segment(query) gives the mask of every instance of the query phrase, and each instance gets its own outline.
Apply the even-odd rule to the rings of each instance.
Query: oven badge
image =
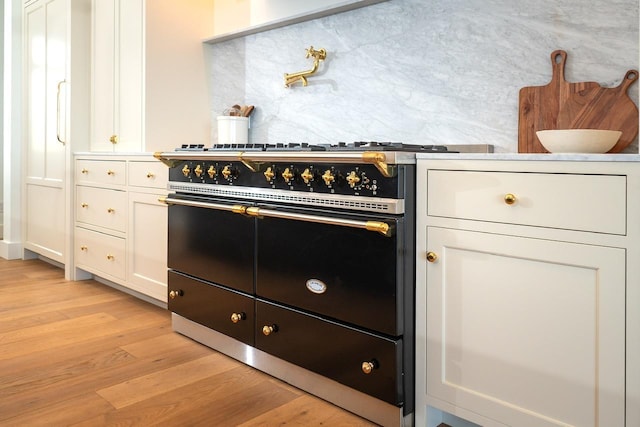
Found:
[[[309,291],[316,294],[322,294],[327,291],[327,286],[325,283],[318,279],[313,278],[306,281],[306,286]]]

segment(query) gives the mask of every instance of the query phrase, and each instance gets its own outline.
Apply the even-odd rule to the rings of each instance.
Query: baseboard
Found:
[[[22,244],[9,242],[4,240],[0,240],[0,257],[8,260],[21,259],[23,250]]]

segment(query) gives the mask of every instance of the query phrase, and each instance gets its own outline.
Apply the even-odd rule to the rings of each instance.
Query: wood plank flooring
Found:
[[[267,426],[287,425],[300,426],[374,426],[374,424],[219,353],[172,331],[168,311],[91,280],[79,282],[65,281],[62,270],[39,260],[11,261],[0,259],[0,425],[7,426]]]

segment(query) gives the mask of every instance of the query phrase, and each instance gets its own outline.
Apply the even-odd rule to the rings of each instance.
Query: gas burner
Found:
[[[330,146],[329,150],[334,151],[346,150],[357,151],[387,151],[410,152],[450,152],[445,145],[415,145],[398,142],[359,141],[351,143],[340,142],[336,145]]]
[[[267,151],[300,152],[335,151],[384,151],[407,152],[457,152],[451,151],[444,145],[415,145],[398,142],[356,141],[351,143],[341,142],[334,144],[310,144],[305,142],[301,143],[286,143],[266,144],[262,143],[230,144],[214,144],[210,147],[205,147],[204,144],[184,144],[174,151],[202,152],[211,151]]]

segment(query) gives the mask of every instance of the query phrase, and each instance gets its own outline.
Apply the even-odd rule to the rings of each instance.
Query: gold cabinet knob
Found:
[[[115,209],[111,208],[109,208],[108,207],[107,212],[111,214],[115,213]]]
[[[185,177],[188,177],[191,171],[188,165],[186,164],[185,164],[181,171]]]
[[[115,260],[115,257],[113,255],[109,254],[105,257],[110,261],[111,261]]]
[[[146,175],[146,177],[150,179],[155,177],[155,176],[152,172],[148,172]]]
[[[311,181],[313,180],[313,174],[311,173],[309,168],[306,168],[302,174],[301,175],[302,178],[305,184],[307,184]]]
[[[438,255],[434,252],[429,251],[428,253],[427,251],[427,255],[426,257],[428,262],[432,263],[436,261],[438,259]]]
[[[262,329],[263,334],[266,336],[268,336],[273,333],[277,332],[277,326],[275,325],[265,325]]]
[[[88,251],[88,247],[83,245],[83,246],[80,247],[81,252],[82,251],[86,251],[84,252]]]
[[[108,170],[107,173],[107,175],[112,176],[116,175],[114,174],[116,173],[112,170]]]
[[[212,179],[216,176],[217,172],[215,168],[211,165],[208,169],[207,172],[208,176]]]
[[[199,179],[204,173],[204,170],[203,170],[201,165],[199,164],[195,167],[194,172]]]
[[[326,185],[329,186],[335,181],[335,177],[331,172],[331,170],[326,170],[322,176],[322,178]]]
[[[175,298],[183,295],[183,291],[181,290],[173,290],[169,292],[169,296],[171,299],[175,299]]]
[[[364,374],[370,374],[374,371],[373,370],[377,368],[377,365],[375,361],[364,361],[363,363],[362,361],[361,369]]]
[[[294,176],[294,175],[289,168],[286,168],[282,174],[282,176],[284,180],[288,185]]]
[[[83,208],[87,208],[88,206],[88,204],[86,203],[82,203],[81,206]]]
[[[346,176],[347,182],[348,182],[350,187],[353,188],[361,181],[360,177],[357,175],[355,171],[351,171],[347,177]]]
[[[221,172],[225,179],[228,179],[229,177],[232,173],[232,171],[229,165],[225,165],[222,171],[223,172]]]
[[[504,202],[508,205],[512,205],[516,203],[517,199],[515,195],[511,193],[507,193],[504,197]]]
[[[231,316],[231,320],[233,323],[237,323],[240,321],[245,319],[246,318],[246,314],[242,312],[238,313],[232,313]]]
[[[273,167],[268,167],[263,174],[268,182],[271,182],[273,179],[275,175],[275,173],[272,168]]]
[[[109,141],[113,144],[117,144],[118,142],[118,136],[116,135],[112,135],[109,139]]]
[[[82,174],[88,174],[89,171],[85,168],[84,167],[81,171]]]

